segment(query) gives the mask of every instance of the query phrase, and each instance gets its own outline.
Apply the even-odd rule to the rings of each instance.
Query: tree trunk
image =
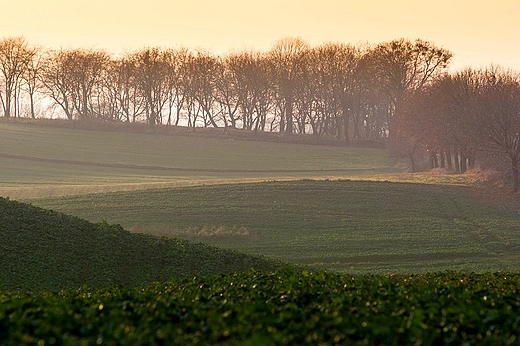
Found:
[[[350,117],[349,108],[345,106],[344,106],[342,110],[343,115],[343,119],[344,125],[343,123],[344,140],[347,145],[350,141],[349,134],[349,123]]]
[[[7,118],[11,117],[11,92],[8,90],[6,90],[5,103],[4,116]]]
[[[454,149],[454,157],[455,169],[456,173],[462,173],[461,171],[459,157],[459,153],[457,149],[455,147]]]
[[[285,110],[286,122],[286,128],[285,132],[288,133],[292,133],[293,131],[293,121],[292,117],[293,109],[293,103],[292,96],[290,96],[286,98]]]
[[[32,94],[30,94],[30,106],[31,116],[34,120],[36,118],[35,115],[35,111],[34,98]]]
[[[460,157],[460,173],[465,173],[467,170],[467,159],[465,154],[461,154]]]
[[[411,173],[415,173],[416,171],[414,153],[413,151],[411,152],[409,152],[408,155],[410,162],[410,171]]]
[[[281,110],[280,119],[279,131],[283,136],[283,134],[285,131],[285,117],[286,119],[285,112],[286,112],[285,107]]]
[[[514,193],[518,192],[519,188],[519,181],[520,177],[518,164],[519,162],[519,158],[516,156],[512,156],[511,158],[511,162],[513,181],[513,191]]]
[[[445,168],[446,166],[446,160],[445,153],[442,149],[442,152],[441,150],[439,154],[440,156],[440,166],[441,168]]]
[[[453,171],[452,158],[450,150],[446,150],[445,154],[447,166],[448,170]]]
[[[438,168],[439,166],[439,164],[437,154],[436,152],[431,152],[429,157],[430,159],[430,169]]]

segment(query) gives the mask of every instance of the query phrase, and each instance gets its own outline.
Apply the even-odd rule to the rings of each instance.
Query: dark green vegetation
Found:
[[[181,237],[290,262],[355,273],[419,273],[447,270],[482,271],[515,270],[520,269],[520,219],[514,205],[498,205],[492,201],[478,197],[472,188],[421,184],[339,180],[331,181],[305,181],[300,181],[187,187],[183,188],[109,193],[34,200],[37,205],[75,215],[95,222],[106,221],[119,224],[131,231]]]
[[[189,277],[196,274],[203,275],[226,273],[254,268],[268,270],[280,268],[281,264],[269,260],[228,251],[202,244],[196,244],[186,241],[140,234],[133,234],[124,230],[120,226],[103,223],[95,224],[73,217],[0,198],[0,288],[11,290],[57,290],[65,288],[76,288],[82,285],[97,286],[106,286],[114,284],[135,285],[158,281],[166,281],[174,277]]]
[[[150,345],[154,344],[199,345],[217,344],[232,345],[315,345],[349,344],[370,345],[376,344],[395,345],[498,345],[517,344],[520,331],[519,274],[457,274],[451,273],[387,277],[366,275],[358,277],[320,272],[314,273],[286,270],[267,273],[256,271],[152,284],[137,288],[112,287],[101,289],[80,288],[76,290],[37,294],[0,292],[0,337],[6,344],[63,344]]]

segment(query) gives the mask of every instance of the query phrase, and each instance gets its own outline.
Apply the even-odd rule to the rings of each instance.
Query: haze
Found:
[[[238,50],[268,50],[276,40],[289,36],[299,36],[313,45],[331,41],[356,44],[366,42],[374,44],[399,38],[425,39],[454,52],[453,67],[479,67],[495,64],[520,71],[520,0],[479,1],[459,0],[441,0],[434,2],[411,0],[371,0],[359,1],[337,0],[270,0],[254,1],[232,0],[147,0],[141,1],[105,0],[0,0],[0,31],[3,36],[24,36],[29,43],[50,48],[68,48],[73,47],[105,49],[114,54],[130,50],[153,46],[202,49],[219,55]]]

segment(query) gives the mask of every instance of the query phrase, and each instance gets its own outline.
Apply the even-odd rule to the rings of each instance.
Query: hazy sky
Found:
[[[92,48],[105,49],[114,54],[152,46],[203,49],[220,55],[236,50],[268,50],[276,40],[289,36],[299,36],[312,45],[318,45],[329,41],[355,44],[367,42],[374,44],[399,38],[427,40],[452,51],[454,55],[453,68],[488,66],[493,63],[520,71],[520,0],[441,0],[433,1],[411,0],[126,0],[0,0],[0,31],[2,37],[23,35],[29,43],[47,48]]]

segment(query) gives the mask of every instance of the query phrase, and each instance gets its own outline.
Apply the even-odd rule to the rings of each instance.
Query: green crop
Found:
[[[87,193],[126,190],[140,190],[149,188],[187,186],[195,184],[213,184],[225,182],[260,181],[268,179],[289,179],[306,177],[337,176],[399,172],[403,170],[403,161],[388,157],[386,150],[363,148],[348,148],[337,146],[308,145],[241,140],[233,140],[209,136],[188,135],[98,131],[67,128],[4,121],[0,120],[0,135],[2,139],[0,154],[2,165],[0,172],[0,195],[16,199],[62,195],[77,195]]]
[[[451,272],[413,276],[376,276],[366,275],[357,277],[323,272],[298,272],[288,269],[283,271],[269,272],[255,271],[150,284],[142,287],[128,288],[117,286],[101,289],[88,288],[50,293],[0,293],[0,339],[7,344],[61,344],[68,345],[87,344],[128,345],[173,344],[191,345],[214,344],[237,345],[331,345],[336,344],[435,345],[516,344],[520,321],[519,274],[506,273],[486,274],[458,274]]]
[[[37,205],[71,214],[96,222],[104,220],[122,225],[126,230],[184,238],[293,263],[359,274],[366,273],[419,273],[447,270],[476,271],[518,270],[520,242],[518,235],[520,220],[515,206],[483,198],[468,187],[404,183],[338,180],[322,181],[302,180],[300,181],[202,186],[85,195],[32,200]]]
[[[94,224],[71,216],[0,198],[0,288],[14,290],[57,290],[65,288],[76,288],[82,285],[105,286],[116,284],[135,285],[156,281],[164,281],[176,277],[189,277],[197,273],[203,275],[226,273],[254,268],[268,270],[280,268],[281,264],[267,259],[231,251],[200,243],[194,243],[184,240],[140,234],[133,234],[124,230],[118,225],[110,225],[105,222]]]

